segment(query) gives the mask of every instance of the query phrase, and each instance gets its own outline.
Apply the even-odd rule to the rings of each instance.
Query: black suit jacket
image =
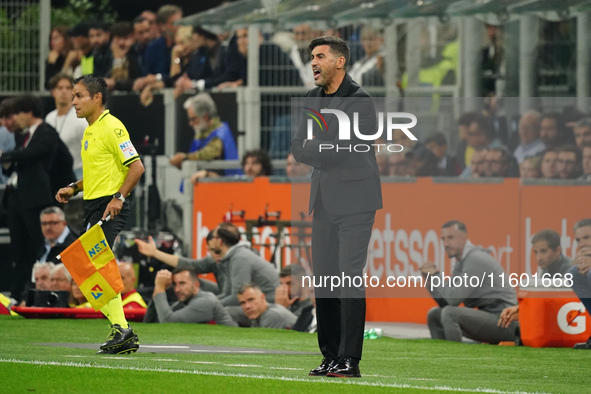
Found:
[[[46,262],[52,262],[57,264],[61,262],[55,258],[76,240],[77,240],[78,236],[70,227],[70,232],[65,238],[63,243],[57,243],[51,248],[47,257],[46,258]],[[38,258],[41,258],[45,253],[45,244],[38,252]]]
[[[327,122],[327,132],[314,127],[314,139],[306,141],[305,148],[302,144],[307,137],[306,117],[302,117],[295,137],[292,141],[292,152],[295,159],[299,162],[313,166],[309,207],[310,214],[313,210],[319,193],[322,197],[322,201],[327,212],[333,215],[341,215],[372,211],[382,208],[381,184],[374,149],[370,145],[376,141],[361,141],[351,131],[351,140],[339,141],[338,133],[339,127],[336,115],[328,114],[324,116]],[[321,99],[323,95],[322,87],[318,87],[308,92],[306,106],[321,108],[338,109],[348,114],[353,126],[353,112],[359,112],[359,131],[364,134],[374,134],[376,130],[376,115],[372,100],[368,93],[364,90],[347,74],[332,99]],[[371,149],[367,152],[350,152],[344,149],[318,151],[322,143],[343,147],[359,144],[369,145]],[[357,100],[342,100],[349,97]]]
[[[26,148],[19,147],[12,151],[4,152],[0,158],[1,163],[11,162],[11,167],[3,170],[6,175],[11,175],[15,170],[18,175],[17,187],[5,193],[4,203],[5,207],[9,193],[14,195],[19,205],[19,208],[28,209],[52,205],[55,201],[53,197],[49,172],[55,158],[60,139],[56,131],[49,125],[43,122],[37,128]]]
[[[73,171],[73,158],[68,148],[52,126],[44,122],[40,127],[43,126],[52,135],[52,139],[56,147],[56,154],[49,170],[50,181],[52,196],[56,195],[58,190],[77,180]],[[54,205],[57,202],[53,201]]]

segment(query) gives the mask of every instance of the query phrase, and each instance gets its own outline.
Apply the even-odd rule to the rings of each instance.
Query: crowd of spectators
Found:
[[[580,112],[574,120],[569,114],[543,113],[533,110],[523,113],[516,122],[517,142],[508,137],[500,138],[509,134],[498,129],[498,119],[479,112],[462,113],[457,122],[458,128],[457,136],[459,141],[455,149],[456,155],[448,155],[448,143],[444,134],[440,132],[432,133],[422,141],[412,141],[396,129],[390,142],[402,146],[401,153],[377,152],[378,164],[382,176],[443,176],[465,179],[501,177],[499,178],[591,180],[591,118]]]

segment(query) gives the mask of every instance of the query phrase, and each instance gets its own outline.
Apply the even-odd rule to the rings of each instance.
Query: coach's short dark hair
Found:
[[[233,223],[224,222],[219,225],[217,229],[217,236],[222,240],[225,245],[232,246],[237,244],[240,240],[240,233],[237,227]]]
[[[33,116],[37,118],[43,117],[41,100],[39,98],[29,94],[16,97],[14,102],[13,109],[13,113],[16,114],[23,112],[25,113],[32,112]]]
[[[456,220],[452,220],[447,222],[442,225],[442,229],[451,227],[456,226],[458,230],[463,231],[461,232],[467,233],[467,229],[466,225],[462,222]]]
[[[551,229],[546,229],[540,231],[533,236],[532,241],[532,245],[540,241],[545,241],[550,249],[555,250],[560,246],[560,236],[555,230]]]
[[[74,84],[82,83],[86,87],[89,92],[91,97],[101,92],[102,98],[102,102],[103,106],[106,103],[108,95],[108,87],[104,78],[91,74],[87,75],[84,75],[78,78],[74,82]]]
[[[345,59],[345,64],[348,65],[350,60],[350,50],[346,42],[340,38],[335,36],[324,36],[313,39],[310,43],[309,48],[310,53],[315,47],[325,45],[329,46],[332,52],[337,54],[339,56],[343,56]]]

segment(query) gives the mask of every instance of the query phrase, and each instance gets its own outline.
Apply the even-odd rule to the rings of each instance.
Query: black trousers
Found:
[[[130,214],[130,202],[126,199],[120,212],[117,216],[102,224],[102,228],[109,246],[113,249],[113,245],[117,236],[124,228]],[[112,200],[111,196],[90,200],[85,200],[85,213],[84,222],[86,231],[100,221],[108,204]]]
[[[39,252],[44,244],[44,238],[41,230],[40,219],[40,212],[45,208],[44,206],[27,209],[22,208],[18,199],[16,193],[10,193],[7,197],[8,218],[7,222],[9,230],[11,242],[11,251],[14,269],[11,284],[11,296],[19,302],[26,297],[25,290],[31,282],[32,272],[33,266],[37,260]]]
[[[323,287],[315,285],[316,304],[319,348],[324,356],[335,359],[342,357],[351,357],[357,360],[361,360],[366,307],[364,286],[353,278],[362,278],[367,258],[367,251],[375,216],[375,211],[346,215],[330,215],[325,209],[321,197],[318,197],[315,203],[312,230],[312,259],[315,284],[323,283]],[[331,283],[336,284],[335,276],[341,281],[340,286],[331,289]],[[346,282],[350,277],[350,283]]]

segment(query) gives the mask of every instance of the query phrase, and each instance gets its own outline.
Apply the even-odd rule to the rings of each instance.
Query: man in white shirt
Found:
[[[61,139],[67,147],[74,160],[73,169],[77,180],[82,178],[81,142],[85,129],[88,125],[87,120],[77,117],[72,105],[72,100],[73,80],[68,74],[62,73],[58,73],[49,82],[51,93],[55,101],[56,109],[47,114],[45,121],[56,129]]]

